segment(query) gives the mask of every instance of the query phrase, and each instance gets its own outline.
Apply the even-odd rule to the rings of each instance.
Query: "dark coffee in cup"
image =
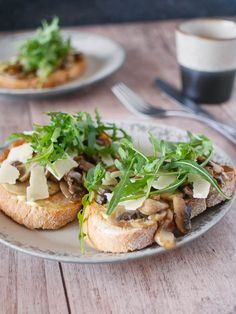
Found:
[[[183,94],[199,103],[204,103],[213,104],[225,102],[229,99],[232,91],[236,69],[236,23],[230,20],[214,19],[198,19],[186,22],[179,25],[176,30],[177,59],[180,65],[180,69],[182,84],[182,90]]]

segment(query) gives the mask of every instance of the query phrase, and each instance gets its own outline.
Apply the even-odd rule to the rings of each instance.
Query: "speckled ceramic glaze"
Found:
[[[117,70],[118,70],[123,63],[125,58],[125,53],[122,47],[109,38],[90,33],[74,31],[62,31],[64,38],[70,38],[73,47],[84,54],[86,58],[86,70],[79,78],[53,88],[35,89],[10,89],[0,88],[0,95],[9,96],[15,96],[24,98],[28,97],[32,98],[53,96],[81,89],[92,85],[104,79],[109,76]],[[22,33],[13,35],[7,35],[0,38],[0,60],[7,60],[17,54],[18,45],[33,34],[31,32]]]
[[[0,242],[10,247],[19,251],[43,258],[66,262],[79,263],[103,263],[124,261],[168,252],[156,245],[144,249],[136,252],[119,254],[105,253],[99,252],[87,247],[83,256],[80,252],[78,237],[78,223],[74,222],[59,230],[53,231],[43,231],[29,230],[22,226],[14,222],[0,212]],[[137,146],[142,148],[147,153],[150,149],[147,133],[149,131],[160,138],[174,141],[185,140],[185,132],[181,130],[164,125],[144,124],[140,124],[133,122],[119,123],[120,126],[126,129],[128,133],[132,135]],[[233,202],[233,198],[231,200],[208,210],[192,220],[192,230],[188,234],[177,239],[177,247],[187,243],[202,235],[218,222],[229,210]],[[215,148],[215,154],[214,159],[220,162],[228,164],[232,164],[232,162],[224,152],[218,148]]]

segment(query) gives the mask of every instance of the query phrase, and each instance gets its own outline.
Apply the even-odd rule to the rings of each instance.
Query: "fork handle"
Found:
[[[154,113],[154,116],[159,117],[161,116],[166,117],[182,117],[200,121],[204,123],[212,128],[229,140],[236,145],[236,135],[235,135],[231,133],[222,126],[222,124],[215,121],[207,118],[200,115],[197,115],[182,111],[174,111],[170,110],[162,113],[158,113],[155,115]]]

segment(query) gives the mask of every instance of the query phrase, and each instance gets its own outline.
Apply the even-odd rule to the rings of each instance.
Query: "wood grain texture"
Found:
[[[15,253],[0,245],[0,269],[1,289],[0,300],[4,313],[158,313],[203,314],[222,313],[231,314],[236,313],[236,233],[235,225],[236,217],[236,206],[233,207],[229,214],[206,234],[185,247],[169,252],[164,255],[122,264],[106,265],[82,265],[53,263]],[[0,100],[0,122],[1,140],[11,130],[30,128],[30,121],[43,123],[47,120],[40,112],[61,110],[67,112],[86,110],[92,113],[96,106],[104,118],[138,119],[124,109],[110,91],[111,86],[117,82],[122,81],[138,92],[149,102],[164,108],[178,108],[153,86],[154,78],[160,77],[178,86],[180,85],[177,65],[175,60],[174,29],[176,22],[157,23],[125,24],[121,26],[85,27],[83,31],[89,31],[110,37],[119,42],[125,49],[127,56],[125,66],[109,79],[90,89],[64,97],[49,100],[31,101],[27,104]],[[163,123],[206,134],[225,150],[236,161],[235,147],[212,130],[198,122],[172,118],[163,120],[155,119],[153,123]],[[236,88],[231,101],[221,106],[205,106],[222,120],[236,120]]]

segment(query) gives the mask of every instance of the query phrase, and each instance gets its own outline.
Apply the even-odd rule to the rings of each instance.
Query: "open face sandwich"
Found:
[[[60,33],[58,18],[54,18],[50,25],[45,21],[42,22],[42,27],[38,29],[36,33],[30,38],[21,44],[19,51],[17,56],[11,60],[2,62],[0,66],[0,88],[17,89],[51,88],[77,78],[82,75],[85,69],[86,65],[85,57],[82,53],[75,51],[71,45],[70,40],[64,40]]]
[[[194,136],[188,131],[188,140],[184,142],[172,142],[159,139],[149,134],[151,153],[147,155],[135,146],[130,136],[114,124],[104,124],[97,113],[95,122],[89,114],[82,112],[72,115],[59,113],[48,113],[51,120],[47,126],[35,125],[32,133],[15,133],[9,138],[15,140],[0,156],[0,207],[4,213],[17,222],[29,228],[58,229],[77,217],[80,226],[79,230],[80,246],[84,252],[84,241],[90,246],[100,251],[118,253],[139,250],[155,243],[167,249],[174,248],[176,236],[187,234],[191,229],[191,220],[206,210],[214,210],[214,206],[229,199],[234,194],[236,178],[235,171],[230,165],[223,165],[212,160],[213,148],[211,141],[203,135]]]

